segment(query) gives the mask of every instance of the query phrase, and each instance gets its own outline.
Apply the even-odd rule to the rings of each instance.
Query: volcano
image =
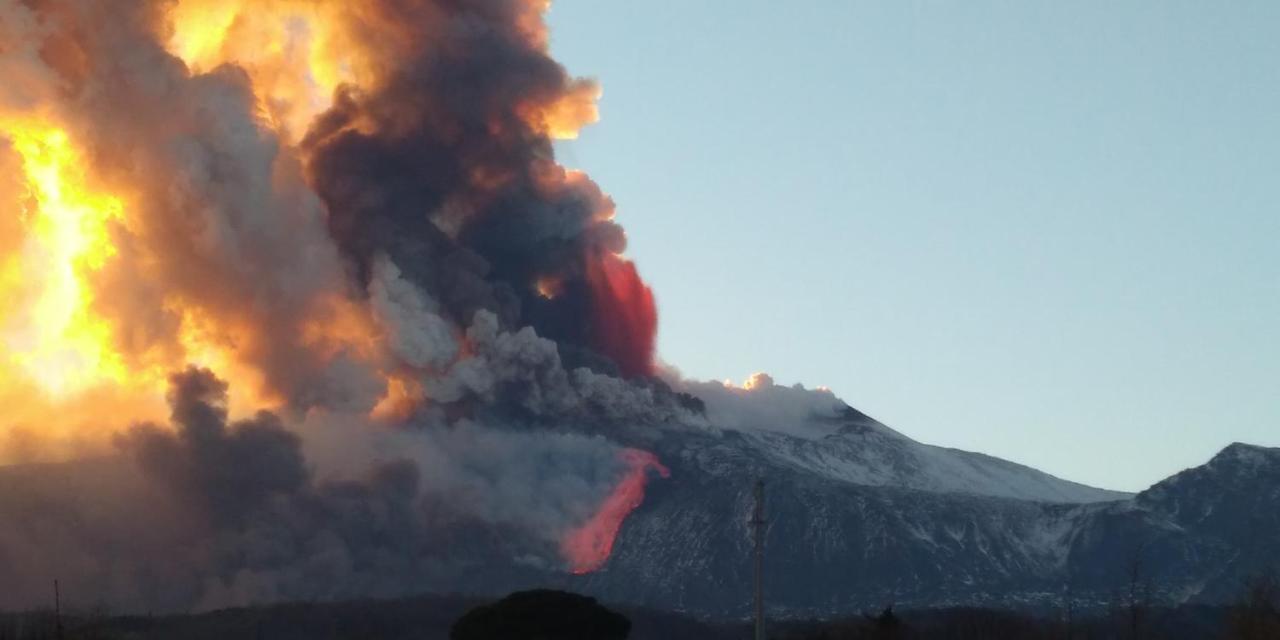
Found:
[[[1152,605],[1221,604],[1235,600],[1240,587],[1280,551],[1280,450],[1234,443],[1202,466],[1181,472],[1135,495],[1090,488],[990,456],[925,445],[911,440],[850,408],[821,423],[812,436],[796,436],[793,429],[727,431],[717,436],[674,439],[655,448],[671,466],[671,480],[654,485],[644,505],[627,521],[610,565],[577,586],[604,598],[719,617],[745,618],[750,615],[752,482],[764,477],[769,508],[765,590],[774,616],[826,617],[882,610],[887,604],[909,608],[968,606],[1018,609],[1055,615],[1069,607],[1098,612],[1115,607],[1136,576]]]
[[[619,513],[607,508],[580,530],[583,570],[564,570],[531,555],[520,528],[463,516],[430,528],[430,541],[395,541],[412,494],[393,468],[378,482],[398,489],[376,496],[359,486],[331,487],[310,498],[312,509],[355,508],[351,516],[376,517],[371,527],[353,521],[347,525],[383,541],[346,542],[337,558],[286,555],[248,571],[273,584],[273,600],[326,599],[436,591],[494,595],[539,585],[573,589],[612,601],[717,618],[746,616],[750,602],[751,492],[755,478],[765,478],[770,509],[767,533],[766,587],[772,615],[823,616],[855,613],[891,604],[907,607],[978,606],[1050,611],[1070,605],[1081,611],[1113,606],[1139,566],[1153,604],[1222,603],[1234,598],[1239,584],[1280,550],[1280,450],[1234,443],[1208,462],[1133,494],[1092,488],[991,456],[918,443],[822,392],[772,386],[745,391],[702,382],[690,389],[705,398],[707,423],[668,426],[643,436],[650,451],[626,454],[631,481],[650,480],[642,500],[626,488],[608,499],[627,503]],[[146,553],[167,551],[160,533],[124,519],[137,495],[157,490],[125,460],[112,458],[85,463],[18,466],[0,470],[0,511],[6,514],[8,555],[0,557],[9,574],[19,576],[41,557],[12,555],[23,530],[79,537],[86,550],[113,539],[122,564],[132,560],[147,568]],[[786,417],[773,411],[766,423],[716,424],[726,392],[773,406],[806,406]],[[292,575],[325,575],[339,557],[351,582],[292,582]],[[65,575],[85,575],[83,556],[50,560],[42,566],[62,567]],[[98,580],[122,580],[102,566],[73,584],[92,591]],[[367,553],[393,553],[394,564],[371,564]],[[57,521],[70,516],[86,527],[62,530]],[[267,534],[275,528],[264,522],[242,526]],[[150,593],[148,602],[176,601]]]
[[[40,607],[54,578],[67,606],[127,612],[197,611],[290,600],[327,601],[442,591],[491,594],[534,585],[573,587],[615,600],[715,615],[739,615],[745,599],[746,491],[761,476],[771,491],[769,592],[780,611],[844,611],[870,604],[1045,603],[1065,589],[1094,605],[1114,586],[1126,557],[1152,569],[1166,599],[1218,598],[1250,561],[1275,555],[1274,451],[1231,447],[1207,466],[1133,497],[1075,484],[1004,460],[917,443],[849,407],[827,390],[780,386],[761,373],[742,386],[686,379],[656,358],[659,300],[631,255],[618,206],[589,175],[558,162],[555,145],[598,119],[599,83],[572,75],[550,55],[545,0],[9,0],[0,6],[0,223],[0,608]]]

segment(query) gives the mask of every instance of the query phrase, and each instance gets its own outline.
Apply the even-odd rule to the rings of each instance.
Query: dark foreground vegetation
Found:
[[[743,622],[712,623],[673,613],[623,608],[614,611],[584,596],[555,591],[536,591],[513,594],[499,601],[455,596],[428,596],[387,601],[293,604],[225,610],[195,615],[143,616],[114,616],[84,612],[60,616],[47,612],[0,614],[0,640],[592,640],[737,640],[751,637],[751,626]],[[770,625],[770,638],[778,640],[859,640],[864,639],[937,640],[1178,640],[1183,639],[1280,640],[1280,583],[1270,578],[1253,581],[1233,606],[1119,607],[1096,614],[1041,617],[1006,611],[960,608],[898,612],[889,607],[877,613],[825,621],[778,621]]]

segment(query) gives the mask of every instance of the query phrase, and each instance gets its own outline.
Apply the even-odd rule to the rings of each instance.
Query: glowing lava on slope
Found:
[[[562,540],[561,552],[569,562],[572,573],[579,575],[599,570],[610,557],[617,536],[626,517],[643,502],[649,469],[655,470],[663,479],[670,476],[670,470],[662,464],[654,454],[636,449],[625,449],[619,454],[627,469],[623,478],[593,516],[583,525],[569,532]]]

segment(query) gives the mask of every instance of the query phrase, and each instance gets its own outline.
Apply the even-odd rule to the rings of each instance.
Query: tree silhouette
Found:
[[[1274,576],[1260,575],[1251,579],[1246,586],[1243,596],[1233,607],[1228,621],[1228,631],[1226,637],[1233,640],[1271,640],[1280,637],[1280,581]]]
[[[462,616],[453,626],[450,633],[451,640],[626,640],[632,624],[627,618],[600,605],[593,598],[561,591],[547,590],[534,590],[514,593],[495,603],[475,608]]]

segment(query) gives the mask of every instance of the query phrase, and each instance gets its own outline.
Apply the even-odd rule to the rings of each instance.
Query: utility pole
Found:
[[[60,594],[59,583],[57,579],[54,580],[55,602],[55,636],[57,640],[63,640],[63,630],[60,609]]]
[[[754,513],[750,524],[753,530],[754,538],[754,599],[755,629],[754,640],[766,640],[764,598],[763,582],[764,538],[766,521],[764,515],[764,485],[763,480],[757,480],[754,490]]]

